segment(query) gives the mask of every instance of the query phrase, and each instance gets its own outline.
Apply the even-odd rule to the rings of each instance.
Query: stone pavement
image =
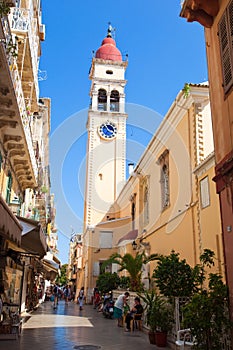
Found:
[[[39,306],[37,310],[32,313],[26,323],[24,323],[21,336],[16,340],[0,340],[0,350],[73,350],[71,349],[81,350],[145,350],[170,349],[168,348],[160,348],[149,343],[148,335],[140,331],[130,332],[124,332],[123,328],[117,327],[116,320],[106,319],[102,314],[97,312],[91,305],[85,305],[84,310],[80,311],[78,305],[72,302],[65,306],[64,301],[60,301],[57,310],[53,309],[51,302],[46,302]]]

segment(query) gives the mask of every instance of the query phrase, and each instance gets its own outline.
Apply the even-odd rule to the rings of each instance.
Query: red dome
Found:
[[[110,37],[106,37],[102,42],[101,46],[97,51],[95,57],[98,58],[106,60],[121,61],[122,61],[122,57],[121,52],[117,49],[115,41]]]

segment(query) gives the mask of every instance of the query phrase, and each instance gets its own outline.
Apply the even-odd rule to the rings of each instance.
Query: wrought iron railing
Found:
[[[1,20],[4,33],[5,37],[4,44],[5,48],[6,56],[8,63],[12,81],[16,98],[21,119],[26,140],[28,149],[35,178],[37,178],[37,165],[35,156],[32,142],[32,138],[30,126],[30,119],[27,113],[24,96],[21,81],[18,70],[16,57],[13,56],[7,49],[8,45],[14,42],[14,38],[11,34],[11,32],[8,20],[5,16]]]
[[[33,8],[28,9],[20,8],[15,7],[11,9],[11,13],[9,17],[12,30],[16,32],[23,32],[27,33],[29,44],[31,57],[32,69],[33,72],[35,89],[37,98],[39,98],[38,72],[38,55],[37,55],[39,43],[39,38],[37,34],[37,20],[33,16]]]
[[[190,298],[180,297],[176,297],[175,300],[174,320],[174,323],[172,331],[170,335],[169,340],[173,343],[175,343],[177,336],[177,331],[183,328],[182,326],[183,316],[182,309],[184,305],[188,303],[189,299]],[[232,350],[231,343],[231,338],[229,333],[224,332],[222,335],[221,342],[221,350]],[[227,308],[226,311],[227,313]]]

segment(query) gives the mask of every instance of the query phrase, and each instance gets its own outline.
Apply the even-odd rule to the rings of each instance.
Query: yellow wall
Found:
[[[95,247],[90,252],[91,257],[87,265],[92,266],[93,262],[106,259],[115,251],[117,242],[134,228],[139,233],[136,242],[140,246],[140,241],[150,243],[150,254],[156,253],[167,255],[173,250],[181,255],[179,256],[193,266],[199,262],[199,257],[205,248],[213,249],[217,257],[216,270],[224,273],[223,268],[223,260],[221,230],[219,206],[214,184],[211,180],[214,174],[214,160],[207,166],[198,160],[198,136],[196,130],[197,119],[195,104],[203,102],[203,110],[208,99],[208,87],[193,86],[193,91],[186,101],[181,92],[165,117],[131,176],[109,212],[104,216],[104,220],[97,225],[90,244]],[[170,202],[168,207],[161,209],[161,164],[159,160],[165,150],[168,150],[169,170],[169,184]],[[200,206],[200,197],[199,180],[207,175],[209,176],[210,206],[202,210]],[[99,233],[104,230],[113,230],[113,249],[101,249],[97,252],[99,241]],[[143,195],[143,187],[147,182],[149,191],[149,221],[145,223],[144,215],[145,205]],[[128,253],[135,254],[132,248],[132,241],[125,240],[118,247],[118,252],[122,254]],[[136,215],[134,227],[131,218],[131,208],[132,198],[135,198],[136,208]],[[123,220],[116,219],[111,221],[106,220],[107,216],[114,217],[113,207],[117,208],[116,218],[120,215]],[[93,289],[95,280],[90,277],[88,283]],[[150,274],[152,275],[155,264],[150,263]],[[211,140],[206,140],[206,145],[211,144]],[[207,122],[206,127],[211,129]],[[198,172],[194,171],[198,166]]]

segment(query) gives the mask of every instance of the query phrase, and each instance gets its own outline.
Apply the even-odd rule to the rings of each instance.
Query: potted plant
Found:
[[[163,296],[159,295],[153,290],[149,291],[146,291],[142,294],[138,294],[143,301],[145,305],[146,318],[146,323],[149,329],[148,335],[150,343],[155,344],[161,347],[165,347],[167,342],[167,333],[171,330],[173,321],[173,308],[171,304],[168,299]]]
[[[232,323],[230,320],[228,306],[228,290],[226,284],[222,281],[222,277],[216,273],[206,273],[205,269],[206,265],[210,268],[214,263],[214,253],[210,250],[206,249],[200,257],[201,264],[195,266],[197,276],[198,288],[197,292],[192,296],[190,300],[183,309],[183,327],[191,329],[191,333],[195,341],[195,347],[199,349],[212,350],[223,349],[223,335],[230,335],[230,331],[232,330]]]
[[[157,323],[157,315],[155,311],[155,308],[156,300],[158,297],[154,290],[149,291],[145,290],[143,294],[138,293],[139,297],[143,300],[145,307],[144,305],[144,310],[146,314],[145,320],[147,325],[149,329],[148,336],[149,336],[149,340],[151,344],[155,344],[155,334]]]
[[[158,296],[155,301],[153,308],[153,312],[156,316],[155,315],[156,322],[156,326],[155,339],[156,345],[161,347],[165,347],[167,343],[167,336],[168,332],[172,329],[173,319],[174,317],[173,312],[173,308],[171,304],[168,300],[168,299],[162,296]]]

